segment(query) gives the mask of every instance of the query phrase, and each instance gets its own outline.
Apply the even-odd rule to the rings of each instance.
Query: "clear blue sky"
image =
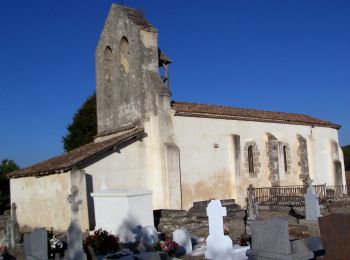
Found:
[[[179,101],[187,101],[308,114],[343,125],[339,136],[341,145],[350,144],[350,122],[349,118],[350,80],[350,1],[316,0],[238,1],[228,0],[194,1],[124,0],[126,5],[143,9],[148,20],[159,30],[159,46],[175,61],[170,68],[173,99]],[[0,138],[0,160],[6,158],[13,159],[23,167],[57,155],[63,152],[61,140],[73,115],[83,102],[95,90],[94,51],[108,11],[112,1],[104,0],[0,0],[0,109],[1,113]]]

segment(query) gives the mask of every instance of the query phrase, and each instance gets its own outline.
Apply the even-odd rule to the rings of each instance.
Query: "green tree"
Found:
[[[1,161],[0,170],[0,179],[1,181],[7,179],[6,176],[6,174],[14,171],[20,169],[20,167],[12,160],[5,159]]]
[[[12,160],[5,159],[1,161],[0,168],[0,214],[2,214],[3,210],[7,208],[9,206],[10,202],[10,192],[9,179],[5,175],[16,170],[17,170],[21,168]]]
[[[75,114],[73,118],[72,123],[68,124],[67,129],[67,134],[64,136],[62,141],[64,146],[64,151],[68,152],[76,148],[88,143],[92,142],[94,137],[97,133],[97,124],[96,101],[96,97],[95,93],[87,98],[83,104]]]
[[[345,167],[346,171],[350,171],[350,145],[349,145],[342,147],[344,155],[344,159]]]

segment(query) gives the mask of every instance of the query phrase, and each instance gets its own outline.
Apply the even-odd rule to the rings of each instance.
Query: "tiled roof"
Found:
[[[280,112],[275,112],[262,110],[238,108],[234,107],[200,104],[191,103],[183,102],[177,102],[173,101],[171,106],[174,111],[175,109],[175,116],[197,117],[208,118],[225,119],[234,120],[253,121],[288,124],[292,124],[312,126],[316,126],[327,127],[331,128],[340,129],[340,125],[327,121],[315,118],[307,115],[301,114],[290,113]]]
[[[69,171],[75,166],[101,153],[111,149],[115,146],[123,143],[135,137],[144,132],[143,128],[136,128],[126,133],[116,137],[97,143],[92,143],[84,145],[69,152],[64,154],[39,163],[13,172],[6,175],[10,178],[14,178],[32,176],[40,176]]]

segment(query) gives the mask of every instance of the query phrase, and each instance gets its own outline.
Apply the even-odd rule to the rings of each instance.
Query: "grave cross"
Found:
[[[72,186],[71,190],[71,194],[67,196],[69,197],[67,199],[71,206],[71,221],[78,220],[78,216],[79,206],[82,202],[82,200],[76,200],[78,199],[78,195],[79,191],[77,186]]]
[[[307,178],[307,181],[306,179],[307,186],[308,188],[312,186],[312,184],[313,180],[311,178]]]
[[[217,236],[219,237],[224,236],[223,225],[223,217],[226,216],[227,212],[226,211],[226,207],[222,207],[221,204],[220,200],[212,200],[209,204],[207,208],[207,213],[209,220],[209,231],[210,235]]]

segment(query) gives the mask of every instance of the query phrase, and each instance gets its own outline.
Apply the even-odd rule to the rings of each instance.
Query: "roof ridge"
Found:
[[[328,127],[338,129],[342,126],[326,120],[320,119],[306,114],[275,111],[258,109],[250,108],[245,108],[222,105],[216,105],[204,104],[188,102],[184,102],[172,101],[170,106],[176,111],[174,115],[181,116],[206,117],[213,118],[217,118],[228,119],[232,119],[252,121],[257,121],[282,123],[291,124],[307,125],[314,126],[314,125]],[[208,114],[208,116],[204,115]]]
[[[71,169],[75,166],[93,157],[98,154],[107,150],[114,146],[122,143],[138,135],[145,130],[141,127],[139,128],[133,129],[121,135],[96,143],[90,143],[83,145],[68,152],[51,158],[29,166],[7,174],[7,177],[12,178],[16,177],[37,176],[47,175],[57,173],[63,172],[67,171]]]

